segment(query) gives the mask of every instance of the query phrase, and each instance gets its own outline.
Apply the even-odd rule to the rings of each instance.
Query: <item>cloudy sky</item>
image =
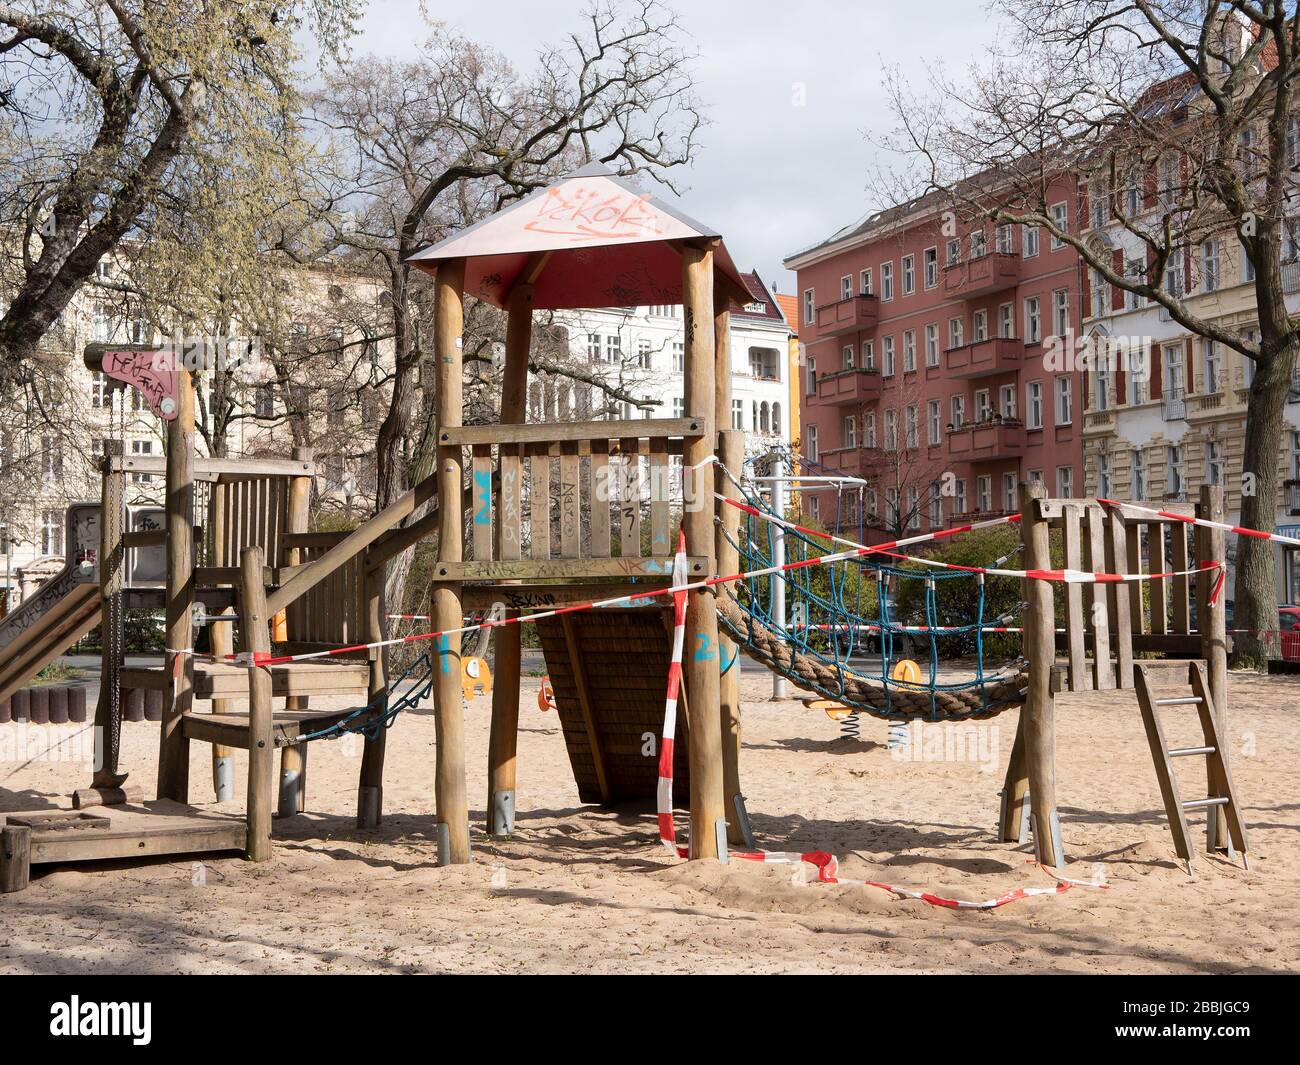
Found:
[[[909,78],[920,83],[936,63],[958,72],[992,40],[997,29],[980,0],[745,0],[670,0],[700,53],[696,88],[712,123],[702,134],[702,149],[685,179],[684,209],[721,231],[741,269],[753,267],[785,293],[794,291],[793,276],[782,268],[783,257],[822,238],[875,207],[867,186],[878,156],[867,137],[881,138],[892,125],[882,90],[882,67],[897,64]],[[466,35],[497,49],[522,71],[530,68],[541,43],[558,41],[577,24],[584,0],[493,0],[473,6],[428,0],[429,11]],[[354,51],[399,56],[413,54],[424,37],[417,0],[371,0]],[[806,86],[806,105],[794,105],[795,85]]]

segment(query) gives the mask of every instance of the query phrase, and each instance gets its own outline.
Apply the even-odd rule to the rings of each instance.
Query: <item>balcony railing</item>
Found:
[[[880,374],[877,370],[854,367],[817,376],[817,399],[819,403],[841,406],[846,405],[859,405],[879,397],[881,390]]]
[[[1300,262],[1288,262],[1282,264],[1282,285],[1284,293],[1289,294],[1300,292]]]
[[[1162,395],[1162,416],[1164,421],[1185,420],[1187,411],[1187,405],[1185,391],[1181,389],[1166,390]]]
[[[969,424],[948,430],[948,448],[950,457],[955,461],[975,462],[1023,456],[1026,445],[1026,431],[1022,423],[1015,419],[1001,419]]]
[[[1291,516],[1300,515],[1300,480],[1285,480],[1283,484],[1286,495],[1286,504],[1288,512]]]
[[[1016,338],[991,337],[944,351],[944,363],[949,376],[958,379],[971,379],[1003,373],[1019,371],[1024,361],[1024,344]]]
[[[944,289],[952,297],[966,299],[983,296],[1013,287],[1020,282],[1021,260],[1019,255],[996,252],[949,265],[944,269]]]
[[[873,295],[856,295],[837,302],[821,306],[816,309],[816,330],[819,335],[832,336],[873,329],[877,325],[878,315],[878,298]]]

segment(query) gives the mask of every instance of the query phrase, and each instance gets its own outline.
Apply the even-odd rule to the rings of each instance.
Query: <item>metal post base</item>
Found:
[[[490,831],[493,836],[507,837],[513,834],[515,819],[515,793],[513,789],[504,789],[494,793],[492,797],[492,805]]]
[[[1066,860],[1061,838],[1059,817],[1055,811],[1051,814],[1051,820],[1049,828],[1053,849],[1057,857],[1057,867],[1064,865]],[[1036,860],[1043,864],[1049,864],[1044,861],[1042,852],[1041,841],[1036,820],[1031,814],[1029,820],[1031,829],[1034,839],[1034,847]]]
[[[359,786],[358,791],[357,814],[357,828],[368,829],[379,827],[382,819],[382,790],[377,786]]]
[[[737,794],[733,799],[736,812],[738,826],[746,846],[749,850],[757,850],[743,795]]]
[[[1017,845],[1023,845],[1029,840],[1030,832],[1030,794],[1026,790],[1021,807],[1017,835],[1014,841]],[[1009,798],[1008,793],[1005,788],[999,792],[1000,808],[998,827],[999,837],[1007,821]]]
[[[725,818],[717,818],[714,825],[717,854],[717,860],[721,863],[725,864],[729,863],[729,854],[727,836],[727,823]]]
[[[233,757],[227,755],[213,759],[213,775],[215,798],[217,802],[225,802],[234,798],[234,762]]]
[[[450,840],[449,827],[446,823],[440,822],[436,825],[437,837],[437,863],[439,867],[452,865],[450,850]],[[467,842],[467,854],[472,855],[472,846]]]

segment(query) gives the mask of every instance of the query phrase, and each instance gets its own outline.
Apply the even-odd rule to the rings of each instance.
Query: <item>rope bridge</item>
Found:
[[[982,720],[1023,703],[1027,681],[1020,663],[989,671],[985,663],[985,632],[1004,628],[1007,619],[988,615],[985,575],[957,570],[926,570],[895,565],[881,557],[850,558],[825,564],[815,562],[828,551],[810,535],[783,524],[786,571],[752,577],[720,591],[717,604],[722,625],[747,655],[803,688],[884,720]],[[764,571],[773,566],[773,540],[778,530],[769,506],[742,487],[748,505],[735,543],[743,572]],[[974,642],[973,675],[941,679],[940,640],[963,636]],[[976,606],[969,616],[956,618],[942,608],[945,590],[956,580],[977,582]],[[913,640],[926,648],[920,682],[891,679],[892,666],[911,653],[903,649]],[[772,581],[785,580],[786,623],[777,623],[772,614]],[[917,598],[903,592],[920,590],[921,617],[899,617],[897,603]],[[870,643],[877,644],[878,659],[866,658]]]

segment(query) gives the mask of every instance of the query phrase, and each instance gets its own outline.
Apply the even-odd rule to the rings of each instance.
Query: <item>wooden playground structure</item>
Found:
[[[193,384],[184,366],[149,364],[154,352],[93,346],[86,363],[141,391],[166,422],[166,458],[109,456],[104,467],[98,582],[106,635],[97,722],[104,754],[92,780],[63,815],[8,815],[0,851],[0,891],[25,887],[31,863],[234,850],[257,862],[271,857],[273,807],[288,817],[304,809],[307,744],[297,741],[347,720],[360,727],[384,718],[393,681],[378,648],[270,665],[273,618],[285,615],[277,657],[376,643],[385,638],[384,572],[387,561],[425,537],[438,536],[431,628],[458,631],[467,613],[503,603],[513,612],[665,589],[671,580],[677,515],[681,515],[690,579],[737,572],[739,511],[714,497],[739,498],[727,472],[743,467],[743,433],[730,429],[729,307],[751,300],[718,234],[595,167],[568,177],[415,257],[435,283],[436,471],[357,528],[334,534],[308,531],[313,464],[307,451],[281,459],[209,459],[196,455]],[[1029,822],[1043,863],[1064,861],[1055,813],[1053,693],[1133,686],[1140,700],[1179,854],[1190,859],[1184,810],[1208,807],[1211,848],[1246,847],[1222,744],[1226,721],[1226,641],[1222,600],[1210,595],[1217,568],[1150,584],[1149,596],[1173,612],[1144,608],[1143,584],[1065,584],[1065,664],[1058,668],[1052,584],[1027,580],[1025,634],[1028,685],[1004,792],[1000,838],[1021,841]],[[654,794],[655,761],[639,750],[642,734],[659,732],[669,635],[663,599],[554,617],[539,627],[581,799],[602,804]],[[685,417],[527,425],[525,398],[534,310],[648,304],[684,305]],[[678,801],[690,809],[690,857],[718,858],[745,836],[739,782],[740,710],[736,643],[719,629],[717,587],[689,592]],[[1048,530],[1061,529],[1069,566],[1125,573],[1162,571],[1168,529],[1175,570],[1223,562],[1223,536],[1198,528],[1193,553],[1180,523],[1090,501],[1045,499],[1039,486],[1024,485],[1021,498],[1026,566],[1048,569]],[[431,647],[436,741],[434,800],[440,865],[470,861],[459,635]],[[496,629],[485,828],[498,837],[515,829],[521,626]],[[504,308],[508,317],[500,423],[463,426],[461,335],[466,294]],[[155,667],[127,669],[117,640],[129,553],[141,549],[165,550],[165,579],[152,602],[166,610],[166,656]],[[144,803],[117,764],[121,688],[157,687],[165,692],[155,800]],[[230,751],[248,751],[246,808],[243,817],[191,805],[190,743],[211,744],[217,798],[230,798]],[[124,478],[142,471],[166,476],[164,528],[132,531],[122,527]],[[357,825],[369,829],[382,821],[386,728],[366,732],[357,788]],[[1156,712],[1177,705],[1197,706],[1207,737],[1203,749],[1167,751]],[[1168,758],[1196,753],[1208,757],[1208,797],[1181,802]],[[1158,676],[1184,678],[1189,692],[1170,703],[1149,690]],[[194,654],[196,604],[210,623],[212,656]],[[1165,663],[1135,658],[1144,651],[1197,654],[1197,660]],[[360,705],[340,711],[311,705],[323,696],[354,696]],[[1199,504],[1208,516],[1222,509],[1216,489]],[[615,685],[601,680],[620,661],[624,672]]]

